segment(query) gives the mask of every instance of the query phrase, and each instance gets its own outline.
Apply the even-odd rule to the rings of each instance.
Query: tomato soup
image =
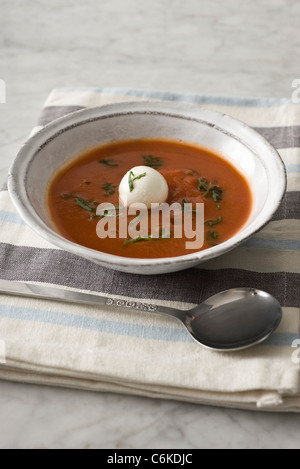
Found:
[[[142,165],[156,170],[163,176],[168,186],[167,204],[179,203],[183,208],[187,202],[194,207],[198,203],[204,204],[204,242],[201,250],[210,248],[225,241],[234,235],[244,226],[251,212],[252,194],[246,178],[231,164],[213,151],[182,142],[163,140],[142,139],[115,142],[87,150],[59,170],[49,183],[46,203],[56,229],[62,236],[75,243],[103,252],[125,257],[140,258],[156,258],[182,256],[200,250],[186,249],[186,237],[179,238],[172,236],[172,222],[169,235],[156,238],[149,236],[140,236],[135,239],[119,238],[117,225],[116,236],[100,239],[96,230],[99,217],[96,211],[99,204],[107,201],[116,207],[115,216],[119,219],[121,209],[118,190],[120,182],[126,173],[135,167]],[[146,172],[138,178],[133,175],[129,181],[133,190],[133,181],[145,176]],[[134,217],[128,217],[128,224],[132,222]]]

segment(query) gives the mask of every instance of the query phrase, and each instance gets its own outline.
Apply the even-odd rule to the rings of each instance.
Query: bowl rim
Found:
[[[183,265],[195,264],[212,259],[233,249],[262,229],[268,223],[279,206],[285,194],[287,185],[287,177],[285,165],[277,150],[260,134],[242,121],[221,112],[190,104],[155,101],[130,101],[80,109],[58,118],[45,125],[28,139],[21,147],[9,169],[7,184],[10,196],[18,212],[27,225],[47,241],[64,250],[111,268],[150,267],[157,267],[178,264],[179,268]],[[220,244],[207,249],[179,256],[158,258],[135,258],[119,256],[92,249],[70,241],[46,225],[31,205],[26,189],[26,182],[27,172],[31,162],[39,150],[58,135],[72,128],[103,118],[137,114],[142,113],[183,118],[212,126],[223,133],[228,134],[238,140],[253,151],[262,163],[264,162],[252,147],[235,133],[240,129],[247,136],[258,141],[268,152],[273,154],[280,182],[276,187],[276,191],[273,195],[274,199],[272,207],[266,213],[262,210],[251,224]],[[218,124],[225,118],[227,126],[237,127],[235,132],[224,131]]]

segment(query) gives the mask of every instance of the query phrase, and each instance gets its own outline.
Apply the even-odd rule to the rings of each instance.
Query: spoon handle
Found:
[[[62,289],[55,287],[26,282],[18,282],[14,281],[0,280],[0,293],[4,294],[43,299],[94,305],[98,306],[103,305],[111,307],[119,307],[125,309],[149,312],[174,317],[182,321],[183,321],[186,313],[187,312],[167,307],[133,300],[125,300],[112,297],[109,297]]]

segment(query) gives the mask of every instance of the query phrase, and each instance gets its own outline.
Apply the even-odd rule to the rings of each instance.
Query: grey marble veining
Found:
[[[62,448],[155,449],[173,448],[178,449],[209,448],[299,448],[298,438],[300,427],[299,416],[294,414],[263,413],[194,405],[185,403],[111,394],[101,394],[72,390],[2,382],[0,389],[0,422],[1,448]]]
[[[126,87],[164,90],[212,95],[256,97],[290,97],[292,80],[299,77],[299,25],[300,3],[296,0],[255,0],[251,2],[212,0],[151,0],[86,0],[80,3],[73,0],[41,0],[26,2],[19,0],[0,0],[1,21],[0,34],[0,77],[7,83],[7,104],[0,104],[0,179],[4,179],[12,159],[36,122],[40,110],[52,87],[77,86]],[[265,448],[299,448],[299,417],[292,414],[274,414],[227,409],[119,395],[94,393],[6,382],[0,382],[0,448],[7,448]]]

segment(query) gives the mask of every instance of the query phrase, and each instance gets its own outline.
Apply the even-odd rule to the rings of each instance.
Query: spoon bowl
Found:
[[[0,293],[77,303],[109,306],[137,310],[145,312],[165,315],[180,320],[195,341],[207,348],[217,351],[231,351],[244,349],[259,343],[266,339],[278,326],[282,317],[282,310],[280,305],[274,297],[263,291],[252,288],[234,288],[216,294],[190,310],[180,310],[173,308],[131,300],[127,301],[115,298],[65,290],[57,288],[22,282],[15,282],[0,280]]]
[[[263,291],[250,288],[235,288],[216,294],[186,313],[185,320],[185,325],[194,339],[206,347],[215,350],[225,351],[240,350],[259,343],[267,339],[270,335],[278,326],[282,317],[282,310],[280,305],[274,297]]]

